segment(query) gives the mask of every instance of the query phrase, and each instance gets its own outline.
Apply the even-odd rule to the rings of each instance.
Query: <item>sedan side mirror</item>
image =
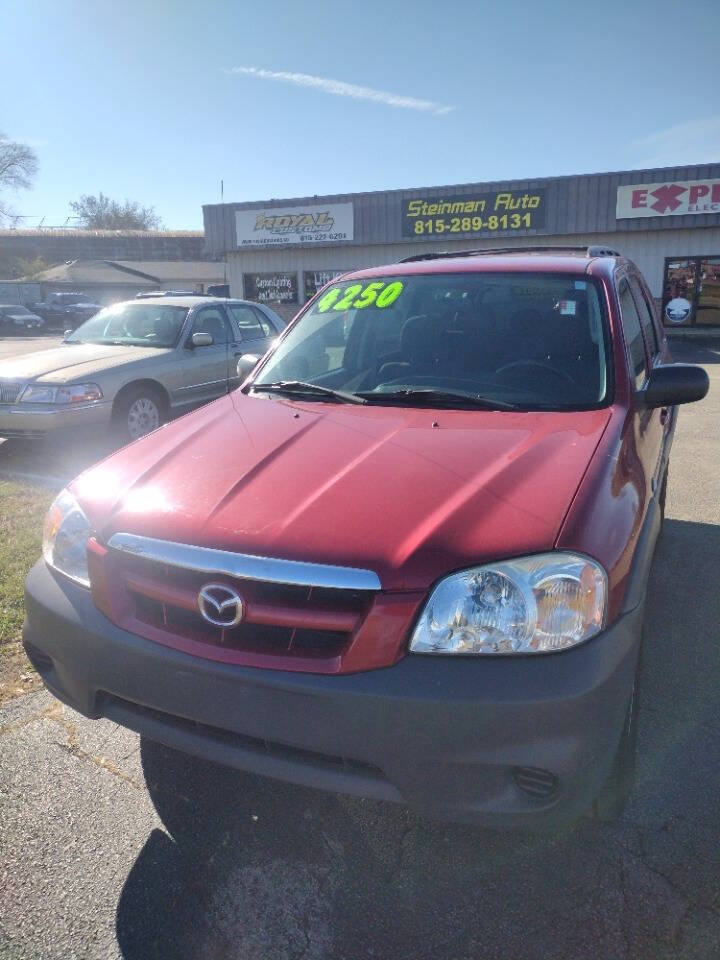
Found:
[[[198,347],[210,346],[214,342],[211,334],[206,332],[197,332],[192,335],[191,344],[193,348]]]
[[[698,366],[678,363],[658,366],[652,370],[646,387],[638,395],[643,406],[650,408],[667,407],[701,400],[707,394],[709,387],[709,379],[705,370]]]
[[[237,375],[239,380],[244,381],[254,370],[262,358],[256,354],[242,354],[237,363]]]

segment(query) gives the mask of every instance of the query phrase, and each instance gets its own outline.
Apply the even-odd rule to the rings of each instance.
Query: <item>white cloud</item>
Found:
[[[716,115],[697,119],[678,124],[636,140],[630,145],[638,166],[650,167],[677,166],[720,162],[720,115]]]
[[[392,93],[328,78],[296,72],[275,71],[249,66],[238,66],[224,72],[234,75],[243,75],[265,80],[273,80],[313,89],[329,94],[360,100],[373,101],[392,107],[427,112],[440,115],[450,113],[455,108],[431,101]]]

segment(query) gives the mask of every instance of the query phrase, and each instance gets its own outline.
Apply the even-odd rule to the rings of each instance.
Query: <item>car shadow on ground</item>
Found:
[[[117,940],[125,960],[156,958],[275,960],[294,957],[462,960],[519,957],[523,960],[588,957],[713,958],[720,938],[720,684],[720,594],[720,526],[668,519],[660,541],[648,593],[640,729],[640,759],[634,795],[620,820],[609,826],[585,820],[564,834],[532,838],[421,821],[400,806],[340,797],[223,769],[144,742],[143,762],[152,800],[168,832],[153,830],[129,873],[117,909]]]

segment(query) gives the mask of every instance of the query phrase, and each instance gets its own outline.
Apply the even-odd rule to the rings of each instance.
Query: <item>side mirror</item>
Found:
[[[243,354],[239,359],[237,365],[237,375],[239,380],[243,381],[251,374],[262,358],[260,356],[253,354]]]
[[[63,339],[67,339],[73,332],[72,328],[69,328],[64,331],[63,335]]]
[[[191,344],[193,348],[208,346],[212,345],[214,341],[212,335],[206,332],[197,332],[192,335]]]
[[[701,400],[707,394],[709,387],[709,379],[705,370],[698,366],[678,363],[659,366],[652,370],[646,387],[637,396],[644,407],[651,408],[672,406]]]

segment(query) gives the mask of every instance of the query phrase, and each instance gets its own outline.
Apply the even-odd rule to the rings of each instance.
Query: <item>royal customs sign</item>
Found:
[[[241,248],[285,244],[304,244],[353,241],[354,231],[354,212],[352,203],[341,203],[310,206],[245,210],[236,211],[237,246]]]
[[[693,214],[705,214],[720,213],[720,179],[708,180],[680,181],[658,183],[625,185],[617,188],[617,200],[616,219],[639,217],[674,216]]]

